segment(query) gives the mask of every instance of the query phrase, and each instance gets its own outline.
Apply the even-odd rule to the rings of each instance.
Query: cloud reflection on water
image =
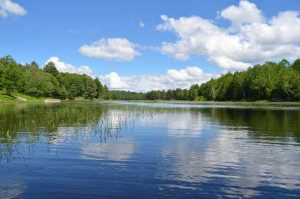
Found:
[[[128,160],[134,152],[134,145],[131,141],[122,139],[123,140],[117,143],[115,142],[101,144],[95,143],[93,144],[89,144],[83,147],[81,151],[81,157],[84,159],[103,160],[124,161]]]
[[[217,126],[210,121],[205,121],[209,118],[201,116],[201,115],[190,117],[185,113],[177,115],[175,119],[173,114],[167,124],[167,129],[170,141],[161,151],[165,161],[169,157],[174,157],[172,162],[164,161],[165,167],[173,171],[168,173],[159,172],[158,175],[165,179],[179,181],[195,189],[200,189],[206,184],[213,183],[216,189],[220,188],[225,195],[232,196],[254,197],[261,193],[255,188],[263,186],[277,187],[288,190],[299,188],[300,181],[295,179],[300,179],[300,172],[295,172],[300,166],[300,151],[296,143],[289,143],[285,145],[280,144],[267,140],[261,140],[259,143],[248,136],[250,132],[243,127],[234,129],[229,126]],[[187,139],[197,126],[200,137],[193,140]],[[210,132],[206,132],[201,122],[209,126]],[[287,156],[286,151],[290,152]],[[178,129],[185,129],[183,131]]]
[[[0,183],[0,198],[3,199],[11,199],[16,198],[22,194],[26,188],[26,186],[23,182],[15,181],[9,181],[1,180]]]

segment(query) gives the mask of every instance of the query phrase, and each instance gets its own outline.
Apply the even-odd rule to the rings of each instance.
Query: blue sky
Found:
[[[159,0],[147,1],[129,0],[125,1],[117,0],[106,1],[102,0],[63,0],[59,1],[47,0],[40,1],[16,0],[0,0],[0,56],[11,55],[19,62],[26,63],[36,60],[42,67],[51,57],[56,57],[62,71],[79,72],[85,70],[76,70],[81,66],[87,66],[91,70],[90,75],[98,77],[113,89],[144,90],[135,88],[134,85],[139,83],[149,89],[155,89],[161,87],[166,89],[181,86],[186,87],[195,82],[202,82],[225,71],[232,70],[243,70],[252,64],[259,63],[269,60],[278,60],[282,58],[295,59],[299,48],[298,30],[294,30],[295,24],[299,22],[300,1],[292,0],[266,0],[262,1],[214,0],[209,1],[191,0],[180,1],[174,0]],[[284,30],[281,34],[282,39],[270,40],[269,38],[277,38],[278,30],[282,27],[292,31],[295,36],[285,35]],[[243,49],[247,48],[244,53],[238,54],[241,45]],[[104,53],[116,53],[116,56],[109,57]],[[275,53],[269,52],[270,42]],[[80,48],[85,45],[89,47],[83,52]],[[125,51],[114,52],[120,48],[126,48]],[[208,46],[202,39],[213,44]],[[285,26],[284,21],[288,21],[289,26]],[[97,55],[93,52],[101,48]],[[275,22],[271,22],[273,18],[279,19]],[[283,16],[279,15],[283,12],[288,12]],[[111,38],[111,46],[107,46]],[[250,46],[260,46],[258,49]],[[206,34],[206,30],[213,32]],[[255,31],[261,31],[261,35]],[[265,54],[258,57],[257,54]],[[96,42],[102,40],[101,44]],[[216,35],[212,39],[211,35]],[[201,27],[194,30],[197,26]],[[286,37],[290,38],[287,42]]]

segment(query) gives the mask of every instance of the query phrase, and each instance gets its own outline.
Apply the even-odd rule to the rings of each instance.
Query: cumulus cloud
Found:
[[[160,49],[162,53],[170,55],[179,60],[186,60],[193,56],[207,56],[210,61],[223,68],[230,70],[235,69],[239,70],[247,68],[254,63],[259,63],[268,60],[278,60],[283,58],[294,59],[300,54],[300,21],[299,12],[291,11],[282,12],[275,16],[269,19],[264,17],[262,11],[257,8],[256,5],[248,1],[243,0],[236,6],[231,6],[222,10],[219,14],[220,17],[230,21],[232,23],[227,27],[222,27],[211,21],[197,16],[185,17],[181,17],[177,19],[169,17],[165,15],[160,16],[164,22],[156,27],[160,31],[169,31],[173,33],[177,36],[178,40],[174,42],[164,42]]]
[[[0,17],[8,17],[10,15],[18,15],[22,16],[26,14],[27,13],[25,9],[18,4],[10,0],[0,0]]]
[[[251,3],[245,0],[241,0],[239,6],[235,6],[233,5],[228,7],[222,11],[221,11],[220,15],[225,19],[227,19],[234,23],[242,24],[243,23],[260,23],[264,21],[264,18],[261,11],[258,9],[254,3]]]
[[[120,90],[143,91],[168,89],[183,88],[187,88],[193,84],[198,84],[206,81],[215,76],[214,74],[204,73],[202,69],[193,65],[192,67],[187,67],[183,69],[179,70],[173,69],[169,69],[166,74],[160,75],[152,75],[130,76],[120,76],[117,72],[113,72],[109,74],[100,76],[99,79],[107,85],[111,89]]]
[[[130,61],[134,59],[135,57],[140,55],[140,53],[135,49],[136,45],[124,38],[111,38],[107,39],[102,39],[93,43],[89,45],[84,45],[80,47],[79,52],[84,55],[90,57],[101,59],[109,60],[124,61]]]
[[[70,64],[66,63],[62,61],[57,57],[51,57],[44,63],[46,64],[50,62],[53,62],[55,65],[58,71],[63,72],[72,73],[91,75],[90,76],[94,73],[93,72],[88,66],[81,66],[77,67]]]
[[[108,84],[109,83],[110,88],[117,89],[123,89],[128,87],[128,86],[121,78],[118,73],[114,72],[111,72],[110,74],[103,76],[101,76],[101,79],[105,80]]]

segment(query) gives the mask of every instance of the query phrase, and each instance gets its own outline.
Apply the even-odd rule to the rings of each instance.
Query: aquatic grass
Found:
[[[17,156],[16,150],[10,150],[12,146],[17,146],[22,143],[28,146],[28,151],[30,152],[35,144],[40,143],[41,138],[48,140],[48,144],[52,144],[54,142],[59,142],[65,138],[65,136],[71,136],[77,139],[86,136],[86,140],[89,140],[91,135],[98,135],[100,143],[105,143],[113,137],[117,140],[121,135],[124,130],[133,125],[138,116],[129,109],[110,109],[110,107],[105,106],[101,106],[98,104],[68,104],[52,105],[43,105],[39,104],[33,105],[28,105],[21,107],[9,106],[12,108],[0,110],[0,141],[2,157],[4,153],[7,160]],[[64,132],[60,132],[60,128],[61,126]]]
[[[19,156],[16,147],[26,145],[29,151],[34,149],[33,146],[42,141],[49,145],[63,141],[69,138],[76,140],[80,139],[89,142],[92,136],[98,137],[98,143],[106,143],[112,139],[117,140],[125,134],[123,133],[129,133],[133,130],[140,120],[145,119],[150,120],[154,119],[157,115],[166,113],[171,114],[189,112],[196,114],[200,114],[211,122],[231,128],[251,127],[255,130],[249,136],[254,138],[263,135],[270,135],[270,138],[283,139],[287,137],[291,137],[299,141],[300,136],[299,131],[300,127],[300,123],[295,121],[299,121],[300,117],[300,112],[296,109],[291,110],[279,109],[259,109],[215,107],[204,107],[200,108],[194,107],[179,107],[147,106],[131,104],[102,103],[96,102],[88,103],[79,102],[77,103],[63,103],[54,105],[36,104],[12,105],[0,105],[0,152],[1,157],[12,159]],[[19,149],[20,152],[25,149]]]

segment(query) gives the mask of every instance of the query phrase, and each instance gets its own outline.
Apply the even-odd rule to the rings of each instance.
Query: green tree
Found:
[[[32,61],[30,65],[32,68],[39,69],[39,65],[34,61],[33,62]]]
[[[102,97],[103,97],[105,90],[104,92],[104,88],[102,84],[98,78],[97,77],[94,81],[96,88],[96,98],[98,99]]]
[[[108,87],[105,85],[104,84],[103,94],[103,98],[107,100],[111,99],[111,98]]]
[[[21,68],[11,56],[6,56],[0,59],[0,86],[5,90],[8,95],[11,95],[14,90],[18,88],[21,82],[20,80],[21,80],[22,75]]]
[[[195,84],[191,86],[188,92],[188,100],[192,101],[196,99],[198,96],[199,85],[197,84]]]
[[[86,75],[83,75],[84,79],[84,90],[83,97],[87,99],[92,99],[96,98],[97,94],[96,86],[94,80],[90,77]]]
[[[292,65],[291,67],[295,70],[299,72],[300,72],[300,59],[297,59]]]
[[[279,64],[280,65],[284,66],[285,67],[290,67],[290,62],[285,59],[284,59],[280,61]]]
[[[8,95],[12,95],[10,94],[16,89],[18,85],[18,81],[21,77],[21,73],[18,67],[10,65],[5,68],[2,75],[1,80],[2,83],[1,83],[3,87],[6,91]]]
[[[58,71],[54,63],[52,62],[48,62],[44,68],[44,71],[47,73],[49,73],[53,75],[53,76],[57,76],[59,72]]]
[[[38,97],[51,97],[60,98],[61,96],[61,89],[59,83],[56,78],[52,75],[48,73],[46,73],[42,70],[39,68],[33,67],[29,67],[31,68],[27,68],[24,72],[24,93],[31,96]]]

